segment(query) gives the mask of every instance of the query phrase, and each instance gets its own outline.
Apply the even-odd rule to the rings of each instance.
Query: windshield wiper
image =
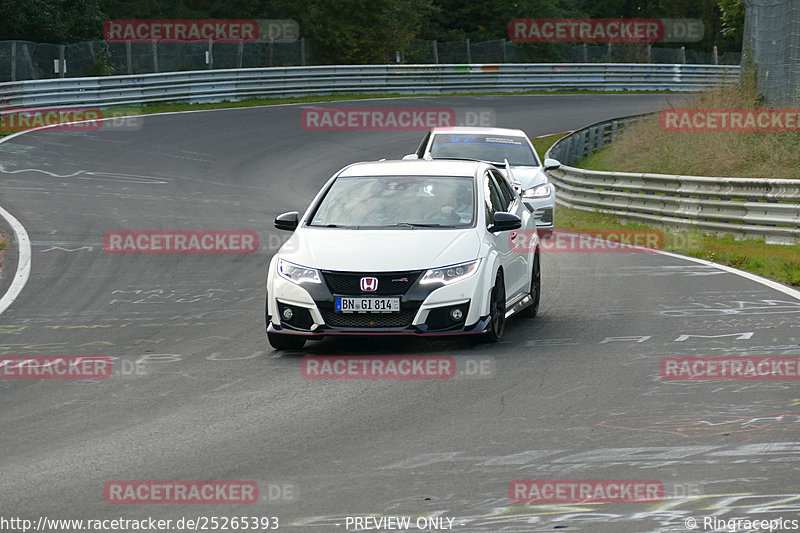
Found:
[[[358,229],[360,226],[341,225],[337,224],[313,224],[310,226],[315,227],[340,228],[354,229]]]
[[[409,227],[413,228],[418,227],[422,228],[433,227],[454,227],[449,224],[427,223],[417,223],[401,222],[399,223],[383,226],[381,227]]]

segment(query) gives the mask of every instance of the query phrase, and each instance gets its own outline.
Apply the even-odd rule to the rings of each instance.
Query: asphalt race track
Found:
[[[275,353],[263,333],[266,265],[288,234],[274,229],[273,218],[282,211],[303,210],[328,176],[349,162],[399,157],[414,150],[422,136],[420,131],[366,132],[307,131],[300,126],[301,104],[144,117],[139,128],[82,132],[36,131],[0,143],[0,204],[23,224],[31,239],[31,274],[26,286],[0,318],[0,356],[93,355],[113,357],[112,376],[94,380],[0,379],[0,513],[3,517],[81,519],[276,516],[283,531],[355,532],[347,516],[449,517],[458,532],[592,531],[609,533],[686,531],[685,520],[704,518],[800,519],[800,402],[797,381],[668,381],[660,378],[659,363],[666,356],[800,356],[800,298],[731,272],[678,257],[652,253],[549,253],[543,257],[543,295],[538,318],[510,320],[502,344],[476,344],[456,339],[328,339],[308,344],[304,353],[335,355],[441,355],[454,357],[460,372],[452,379],[310,380],[301,375],[302,353]],[[322,106],[451,107],[461,111],[491,110],[499,126],[523,128],[533,136],[573,129],[603,119],[659,109],[681,98],[661,95],[559,95],[423,98],[328,104]],[[258,232],[260,247],[254,254],[109,254],[103,249],[104,235],[113,230],[246,230]],[[259,499],[252,504],[111,504],[104,499],[104,485],[115,480],[249,480],[258,483]],[[508,484],[517,479],[660,480],[665,497],[651,502],[513,503]],[[14,275],[18,255],[13,247],[4,254],[2,281],[5,290]]]

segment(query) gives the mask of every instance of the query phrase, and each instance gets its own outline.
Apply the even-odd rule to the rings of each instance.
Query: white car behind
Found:
[[[535,218],[538,230],[543,233],[550,233],[554,227],[555,205],[555,190],[544,171],[559,168],[560,163],[552,159],[545,160],[543,164],[530,140],[523,130],[515,129],[479,127],[451,127],[446,128],[435,128],[427,133],[414,154],[409,154],[403,159],[428,159],[461,158],[487,161],[493,164],[506,174],[505,161],[509,163],[512,175],[509,179],[518,182],[525,205]]]

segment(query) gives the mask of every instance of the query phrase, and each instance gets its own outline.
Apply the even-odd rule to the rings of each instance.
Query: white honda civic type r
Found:
[[[296,211],[277,216],[275,227],[295,232],[271,260],[267,278],[266,320],[269,343],[276,349],[300,349],[309,338],[331,335],[447,335],[480,334],[492,342],[501,339],[507,318],[517,313],[532,317],[537,313],[540,296],[539,238],[534,220],[518,195],[494,165],[475,161],[415,161],[362,162],[343,168],[328,181],[302,216]]]

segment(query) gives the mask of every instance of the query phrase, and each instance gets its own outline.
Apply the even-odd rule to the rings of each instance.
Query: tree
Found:
[[[745,8],[743,0],[717,0],[718,6],[722,13],[722,32],[726,35],[738,40],[742,40],[745,15]]]
[[[0,35],[9,40],[25,40],[37,42],[60,44],[101,39],[103,24],[107,17],[100,8],[97,0],[1,0],[0,5]]]
[[[272,6],[273,12],[283,13],[279,18],[292,18],[299,22],[301,35],[312,40],[314,54],[317,59],[326,64],[356,64],[385,63],[394,60],[395,50],[404,50],[408,45],[409,40],[416,36],[424,19],[429,16],[431,8],[430,0],[384,0],[377,2],[370,0],[308,0],[300,5],[294,0],[275,1]]]

